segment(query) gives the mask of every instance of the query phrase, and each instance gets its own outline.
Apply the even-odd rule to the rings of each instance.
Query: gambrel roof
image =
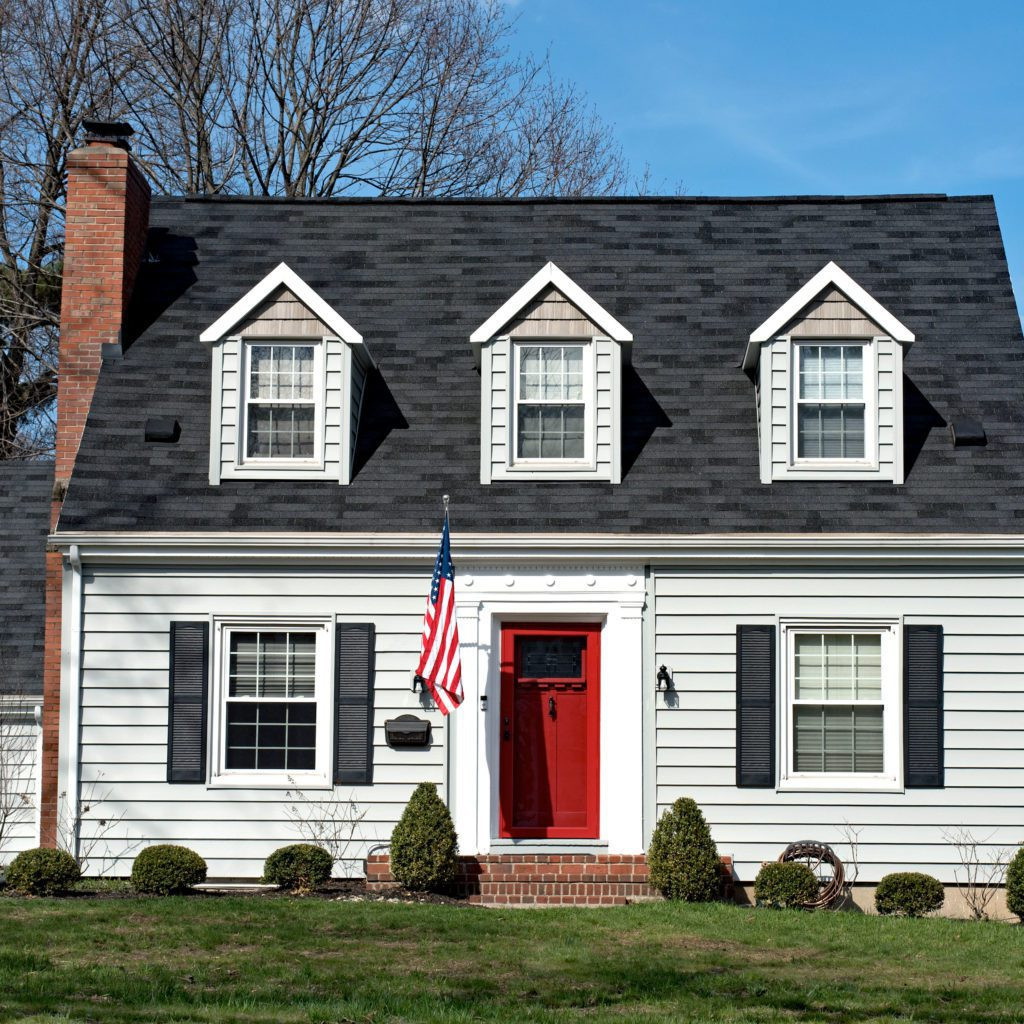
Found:
[[[462,201],[156,199],[152,211],[152,254],[139,281],[122,360],[104,363],[59,530],[433,531],[440,493],[451,493],[454,531],[653,533],[761,532],[1022,532],[1024,500],[1024,344],[991,197],[912,196],[835,198]],[[212,488],[208,482],[211,352],[198,336],[281,262],[361,331],[380,368],[369,383],[351,484],[237,479]],[[831,261],[916,337],[904,363],[906,483],[813,481],[760,484],[754,386],[739,362],[750,335]],[[581,481],[480,483],[480,381],[468,338],[549,261],[633,334],[632,365],[623,369],[622,484]],[[983,421],[988,447],[953,448],[946,423],[962,415]],[[178,418],[182,436],[176,445],[145,443],[144,420],[159,415]]]

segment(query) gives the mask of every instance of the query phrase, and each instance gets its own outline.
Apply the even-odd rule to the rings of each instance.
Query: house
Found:
[[[953,884],[959,860],[944,833],[969,828],[989,855],[1024,838],[1024,483],[1021,333],[992,197],[909,196],[488,201],[154,199],[128,153],[126,125],[98,125],[70,159],[56,491],[60,510],[48,551],[49,642],[61,649],[46,671],[42,836],[53,841],[59,793],[82,799],[81,841],[105,825],[103,871],[125,875],[140,844],[182,842],[204,855],[215,878],[255,878],[273,849],[298,839],[291,802],[350,799],[360,815],[347,870],[375,865],[415,784],[434,781],[451,808],[466,861],[488,899],[606,901],[644,892],[643,853],[660,812],[683,794],[696,798],[741,885],[793,840],[820,839],[848,857],[846,826],[859,830],[860,881],[913,867]],[[412,686],[424,609],[445,494],[449,494],[465,704],[447,718]],[[429,742],[404,746],[385,726],[406,714],[430,724]]]
[[[38,845],[41,730],[39,726],[43,701],[44,553],[49,530],[53,467],[45,462],[0,462],[0,563],[4,577],[0,591],[0,787],[0,868],[21,850]]]

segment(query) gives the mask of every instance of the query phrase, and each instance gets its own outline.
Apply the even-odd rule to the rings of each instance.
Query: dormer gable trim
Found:
[[[481,346],[494,338],[502,328],[521,313],[546,288],[553,286],[599,328],[603,335],[619,343],[628,344],[633,341],[633,335],[597,302],[550,260],[470,336],[475,361],[479,367]]]
[[[750,334],[743,362],[743,369],[750,372],[757,364],[760,345],[773,339],[810,303],[832,284],[840,291],[871,320],[895,341],[908,346],[914,342],[915,335],[834,262],[830,262]]]
[[[363,346],[363,338],[357,331],[286,264],[282,262],[206,329],[200,334],[200,342],[214,343],[224,340],[239,324],[253,313],[279,288],[285,287],[329,329],[329,335],[337,338],[351,346]],[[365,348],[360,348],[361,353],[370,358]]]

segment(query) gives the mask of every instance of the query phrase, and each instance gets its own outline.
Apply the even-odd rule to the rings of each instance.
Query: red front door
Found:
[[[501,770],[500,829],[502,837],[598,838],[600,625],[552,624],[531,625],[509,624],[502,628],[501,661]]]

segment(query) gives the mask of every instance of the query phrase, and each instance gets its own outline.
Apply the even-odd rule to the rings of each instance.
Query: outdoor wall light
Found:
[[[657,690],[668,692],[674,689],[672,674],[664,664],[659,667],[657,674]]]

